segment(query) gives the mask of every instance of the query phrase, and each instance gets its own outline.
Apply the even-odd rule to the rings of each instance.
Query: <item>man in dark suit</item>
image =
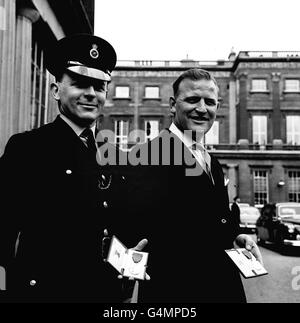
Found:
[[[238,203],[240,202],[240,198],[237,196],[235,196],[233,200],[233,202],[231,206],[231,213],[233,218],[237,223],[239,226],[240,222],[240,209]]]
[[[0,265],[6,269],[7,290],[2,292],[10,301],[92,301],[99,302],[122,301],[121,284],[113,268],[102,260],[102,243],[104,229],[110,230],[117,218],[122,205],[121,194],[126,179],[114,167],[100,167],[96,161],[96,145],[95,140],[96,122],[104,106],[110,75],[116,63],[116,54],[112,46],[102,38],[90,35],[81,34],[61,39],[48,53],[47,68],[57,79],[51,86],[53,97],[58,103],[60,114],[55,121],[40,128],[11,137],[0,160],[1,186]]]
[[[173,85],[174,97],[170,97],[170,108],[174,118],[170,128],[161,132],[159,136],[147,144],[137,146],[129,153],[129,160],[139,159],[141,165],[137,166],[131,188],[133,207],[136,211],[133,223],[141,223],[141,218],[147,219],[147,223],[141,224],[139,228],[140,237],[132,236],[136,239],[145,236],[149,241],[149,267],[147,271],[151,275],[151,280],[143,284],[140,293],[141,301],[149,302],[245,302],[245,296],[239,272],[224,250],[233,248],[233,242],[252,251],[261,262],[261,255],[255,242],[248,235],[239,235],[239,228],[230,216],[229,201],[222,168],[218,161],[206,151],[201,142],[203,136],[213,125],[219,104],[218,99],[218,87],[214,78],[206,71],[199,69],[191,69],[180,75]],[[122,239],[126,241],[126,233]]]

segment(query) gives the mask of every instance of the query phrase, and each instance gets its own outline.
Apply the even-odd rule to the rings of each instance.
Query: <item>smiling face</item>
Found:
[[[176,97],[170,97],[170,105],[171,111],[174,116],[174,123],[181,131],[188,130],[202,134],[202,135],[208,132],[216,118],[216,114],[218,106],[218,92],[216,84],[211,80],[202,79],[196,80],[185,78],[180,82]]]
[[[107,90],[107,82],[99,80],[96,80],[80,76],[68,74],[64,73],[60,81],[51,85],[53,97],[59,102],[59,109],[61,113],[78,125],[85,127],[93,125],[100,115],[105,103]]]

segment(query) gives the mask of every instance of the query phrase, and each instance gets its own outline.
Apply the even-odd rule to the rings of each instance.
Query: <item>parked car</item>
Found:
[[[243,203],[239,204],[240,210],[240,229],[241,227],[242,231],[256,233],[256,223],[260,215],[260,214],[259,210],[255,207],[245,203],[241,204]]]
[[[266,204],[261,210],[261,214],[256,224],[257,228],[257,240],[261,243],[267,242],[274,243],[279,247],[287,245],[300,247],[300,203],[287,202],[283,203],[270,204]]]

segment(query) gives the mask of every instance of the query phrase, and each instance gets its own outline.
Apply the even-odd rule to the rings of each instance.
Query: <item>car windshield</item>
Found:
[[[281,218],[285,218],[300,219],[300,205],[298,206],[280,206],[279,209],[279,215]]]

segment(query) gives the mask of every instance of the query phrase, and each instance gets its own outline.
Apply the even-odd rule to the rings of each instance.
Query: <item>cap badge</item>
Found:
[[[90,51],[90,55],[93,59],[97,59],[99,56],[99,51],[97,49],[98,47],[95,43],[94,45],[93,43],[92,48]]]

